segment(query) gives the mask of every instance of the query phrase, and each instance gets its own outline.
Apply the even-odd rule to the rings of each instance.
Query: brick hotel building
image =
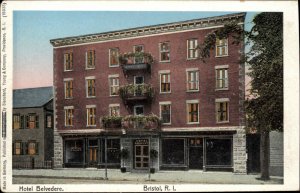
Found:
[[[235,21],[244,26],[245,12],[221,16],[171,23],[93,34],[49,40],[53,46],[54,82],[54,112],[55,116],[54,147],[55,167],[105,167],[126,167],[127,171],[146,170],[150,167],[159,170],[187,170],[192,169],[205,170],[230,170],[236,173],[246,173],[246,148],[245,117],[243,106],[245,91],[244,81],[245,77],[245,66],[240,60],[245,48],[243,44],[232,44],[233,36],[216,40],[216,48],[210,51],[210,57],[202,61],[196,48],[203,41],[205,36],[212,31],[223,27],[225,22]],[[124,153],[123,149],[127,150],[127,157],[122,157],[120,152]]]

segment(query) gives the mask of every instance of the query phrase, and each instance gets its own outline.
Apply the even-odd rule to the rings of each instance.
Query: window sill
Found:
[[[119,65],[109,65],[110,68],[115,68],[121,66]]]
[[[167,61],[159,61],[159,63],[170,63],[172,61],[168,60],[169,61],[165,60]]]
[[[86,127],[91,128],[93,128],[97,126],[95,125],[86,125]]]
[[[187,61],[193,61],[197,59],[199,59],[199,57],[194,57],[196,58],[187,58]]]
[[[226,91],[230,89],[228,88],[219,88],[215,89],[215,91]]]
[[[170,126],[172,124],[170,123],[162,123],[162,125]]]
[[[70,100],[74,98],[65,98],[66,100]]]
[[[217,56],[218,55],[214,56],[217,58],[228,57],[230,55],[226,54],[228,55],[223,55]]]
[[[96,96],[88,96],[85,98],[96,98]]]
[[[95,66],[94,68],[85,68],[85,70],[95,70]]]
[[[229,119],[228,121],[216,122],[216,124],[218,124],[229,123]]]
[[[161,92],[158,94],[171,94],[171,92]]]
[[[191,125],[200,124],[200,122],[189,122],[186,124]]]
[[[198,90],[188,90],[185,92],[190,93],[196,93],[201,91]]]
[[[74,70],[64,70],[64,72],[72,72]]]

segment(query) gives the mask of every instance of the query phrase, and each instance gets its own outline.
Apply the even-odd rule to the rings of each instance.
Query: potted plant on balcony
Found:
[[[121,172],[124,173],[126,172],[125,161],[126,160],[127,160],[129,156],[129,152],[128,149],[124,148],[122,148],[120,152],[120,156],[123,162],[121,169]]]
[[[152,149],[150,150],[150,154],[151,164],[150,173],[155,173],[154,162],[154,158],[155,160],[158,156],[158,151],[154,149]]]
[[[121,127],[121,123],[122,117],[120,116],[105,116],[103,117],[102,118],[102,123],[104,128],[119,128]]]

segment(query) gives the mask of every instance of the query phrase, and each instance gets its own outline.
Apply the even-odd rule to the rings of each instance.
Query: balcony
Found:
[[[128,131],[156,131],[160,130],[161,126],[161,119],[157,116],[153,114],[151,114],[146,116],[142,115],[128,115],[124,117],[120,116],[105,116],[101,118],[102,126],[102,128],[104,128],[107,130],[115,131],[119,130],[124,129]]]
[[[137,53],[128,53],[120,54],[119,57],[119,61],[125,74],[129,71],[142,70],[151,73],[151,66],[154,62],[152,55],[149,53],[139,52],[135,52]]]
[[[131,115],[125,116],[122,120],[122,128],[128,131],[136,131],[134,130],[141,131],[156,131],[160,130],[161,126],[161,119],[157,116],[153,114],[147,116],[141,115]]]
[[[132,103],[133,103],[136,101],[146,101],[151,102],[154,96],[154,90],[152,86],[147,84],[133,85],[135,84],[129,84],[127,85],[121,86],[119,89],[119,94],[123,100],[125,104]]]

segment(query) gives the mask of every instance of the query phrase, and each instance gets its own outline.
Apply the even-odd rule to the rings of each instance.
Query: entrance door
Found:
[[[203,139],[201,138],[194,138],[189,140],[189,168],[192,169],[203,169]]]
[[[96,140],[89,140],[88,155],[88,165],[91,166],[97,166],[98,160],[98,141]]]
[[[247,162],[247,169],[248,173],[259,173],[260,171],[260,135],[258,134],[247,134],[246,139],[246,144],[248,157]]]
[[[135,169],[147,169],[149,166],[149,150],[148,139],[139,139],[134,141],[134,149],[135,155],[134,153],[135,159],[134,157],[135,163]]]

